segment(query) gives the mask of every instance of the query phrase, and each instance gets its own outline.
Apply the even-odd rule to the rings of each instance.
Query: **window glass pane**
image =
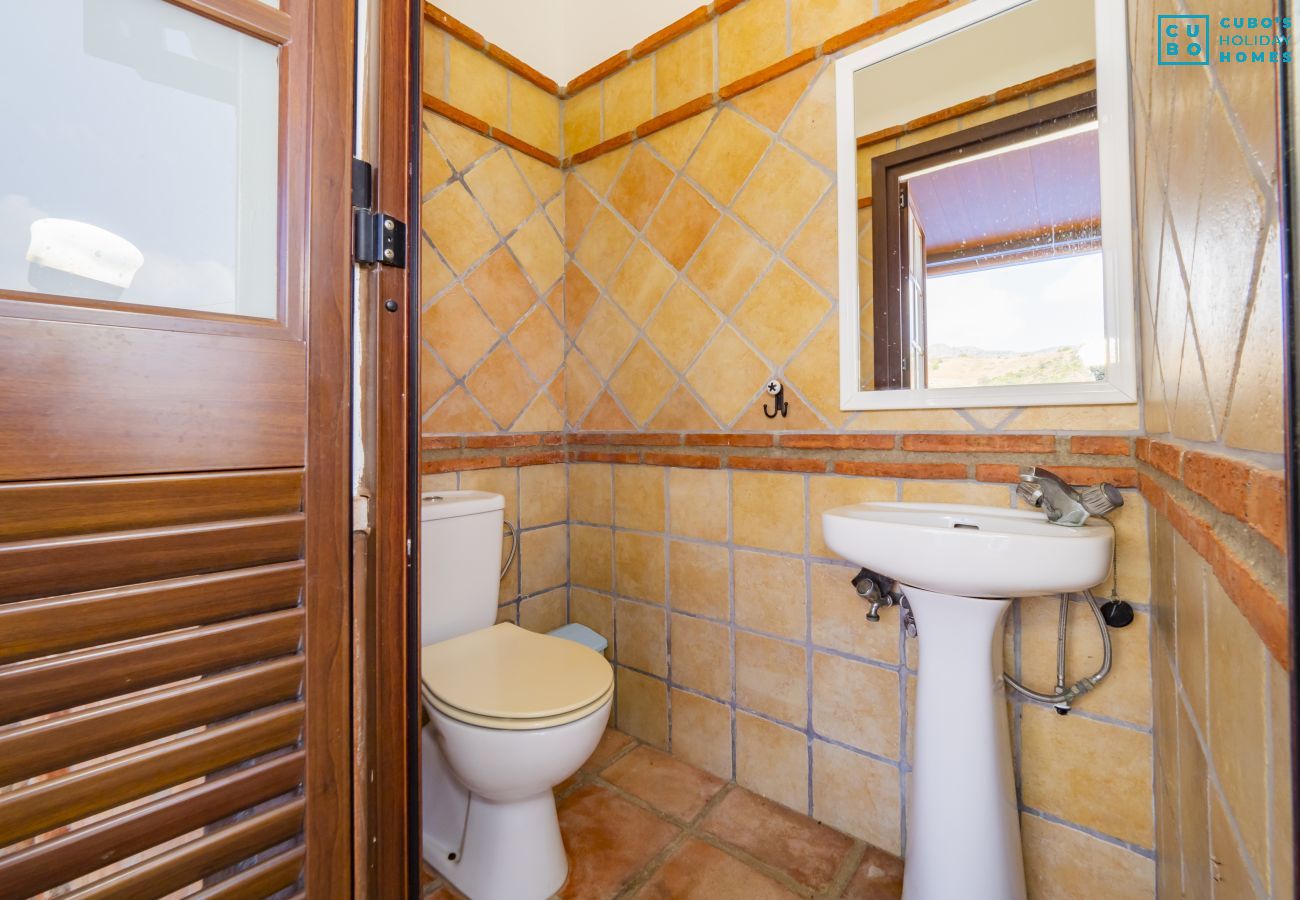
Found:
[[[0,70],[7,139],[0,142],[0,289],[274,318],[277,314],[278,48],[161,0],[46,0],[8,5],[0,38]]]

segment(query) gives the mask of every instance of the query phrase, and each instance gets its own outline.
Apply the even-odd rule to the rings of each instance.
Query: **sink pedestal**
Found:
[[[1006,703],[1003,688],[1003,620],[1011,601],[1003,599],[977,599],[902,586],[918,627],[919,656],[913,765],[907,804],[907,841],[903,900],[1023,900],[1026,895]]]

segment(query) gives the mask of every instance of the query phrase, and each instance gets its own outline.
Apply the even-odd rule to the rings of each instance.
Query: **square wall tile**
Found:
[[[813,817],[890,853],[899,854],[902,848],[902,822],[901,773],[897,767],[822,741],[813,741]]]
[[[1022,802],[1027,806],[1141,847],[1153,847],[1152,776],[1152,736],[1129,728],[1074,716],[1060,716],[1052,710],[1028,704],[1021,706],[1021,762]]]
[[[617,728],[654,746],[667,749],[668,739],[667,685],[663,682],[620,666],[616,668],[616,708]]]
[[[898,672],[892,670],[824,653],[814,653],[813,668],[813,726],[816,734],[893,759],[899,758],[901,721]]]
[[[805,640],[807,633],[807,595],[804,560],[737,550],[735,554],[735,620],[739,626],[796,640]]]
[[[1109,900],[1148,900],[1155,895],[1154,864],[1152,860],[1063,824],[1058,824],[1027,813],[1021,813],[1021,827],[1028,894],[1032,897],[1050,897],[1065,900],[1092,900],[1103,897]]]
[[[583,525],[570,525],[570,576],[572,584],[603,591],[611,591],[613,587],[613,533],[611,528]]]
[[[520,533],[519,557],[522,577],[521,592],[526,595],[565,584],[569,581],[568,570],[569,557],[566,526],[562,524]]]
[[[808,739],[804,733],[737,710],[736,715],[736,780],[738,784],[796,811],[806,812],[808,808]]]
[[[572,521],[594,524],[613,524],[613,483],[612,468],[609,464],[577,463],[569,466],[569,501],[570,517]]]
[[[671,618],[671,675],[673,683],[724,700],[730,700],[732,693],[731,636],[728,626],[685,615],[673,614]]]
[[[672,730],[671,740],[672,754],[723,779],[732,779],[732,740],[731,709],[724,704],[682,690],[670,690]]]
[[[688,612],[726,620],[730,613],[730,553],[726,547],[693,542],[670,540],[669,545],[669,602],[675,611]]]
[[[664,537],[617,531],[615,535],[615,591],[620,594],[642,600],[662,604],[665,596],[666,547]]]
[[[793,474],[737,471],[732,474],[732,513],[736,544],[793,553],[803,553],[805,544],[806,509],[804,499],[804,477]]]
[[[528,630],[541,633],[545,633],[564,625],[567,620],[567,588],[559,588],[536,596],[521,600],[519,604],[519,626]]]
[[[883,610],[879,622],[866,622],[867,605],[850,582],[857,571],[856,567],[815,563],[811,563],[812,641],[819,646],[893,665],[899,664],[900,626],[898,610]]]
[[[616,604],[615,617],[617,656],[618,664],[629,666],[660,677],[666,677],[668,673],[667,658],[667,635],[666,614],[663,608],[620,599]]]
[[[564,522],[568,519],[568,494],[566,472],[564,463],[524,467],[519,470],[520,488],[520,525],[525,528]]]
[[[745,632],[736,632],[735,637],[737,704],[802,728],[807,721],[807,655],[804,647]]]
[[[614,472],[615,526],[644,531],[663,532],[665,528],[665,469],[655,466],[633,465],[615,465]]]
[[[585,625],[602,636],[608,642],[605,654],[608,658],[613,658],[615,646],[614,642],[613,599],[609,596],[575,587],[570,589],[569,614],[569,621]]]
[[[669,473],[670,530],[675,535],[713,541],[726,541],[729,535],[728,522],[729,498],[728,475],[725,471],[670,468]]]

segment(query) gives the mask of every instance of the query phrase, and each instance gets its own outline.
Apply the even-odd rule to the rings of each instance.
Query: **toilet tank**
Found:
[[[498,494],[475,491],[438,491],[421,495],[420,558],[420,593],[421,647],[493,625],[496,617],[502,555],[504,497]]]

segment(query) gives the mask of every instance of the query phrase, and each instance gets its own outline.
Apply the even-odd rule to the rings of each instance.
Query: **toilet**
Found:
[[[563,884],[569,872],[551,788],[574,773],[596,748],[608,720],[614,684],[612,667],[601,654],[577,642],[524,630],[510,623],[496,623],[504,503],[502,495],[471,491],[425,493],[421,499],[421,695],[429,720],[421,730],[422,854],[435,871],[472,900],[530,900],[552,896]]]

